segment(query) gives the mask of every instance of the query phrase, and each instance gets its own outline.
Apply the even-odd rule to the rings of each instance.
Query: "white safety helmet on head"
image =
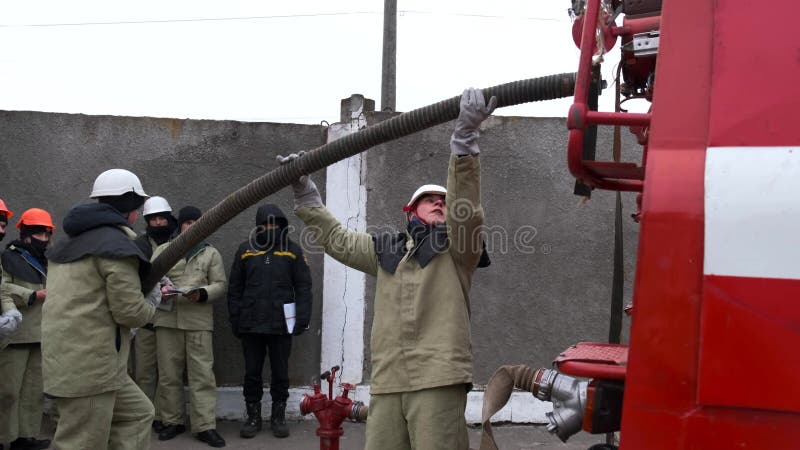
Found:
[[[154,196],[149,198],[144,202],[143,209],[142,213],[145,217],[152,214],[163,213],[172,213],[172,208],[164,197],[158,196]]]
[[[426,184],[418,188],[414,193],[408,203],[404,206],[403,211],[407,212],[411,210],[418,199],[424,195],[433,194],[446,196],[447,192],[445,188],[439,185],[430,184]]]
[[[133,173],[124,169],[109,169],[99,175],[96,179],[94,183],[90,198],[94,198],[112,196],[119,196],[129,192],[133,192],[141,197],[149,197],[144,191],[141,183],[138,177]]]

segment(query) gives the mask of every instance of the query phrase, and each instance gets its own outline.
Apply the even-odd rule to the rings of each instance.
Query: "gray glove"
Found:
[[[20,312],[16,309],[12,309],[0,315],[0,339],[5,338],[13,334],[17,329],[22,321],[22,316]]]
[[[315,184],[308,175],[303,175],[296,181],[291,184],[294,192],[294,210],[296,211],[301,208],[306,207],[322,207],[323,205],[320,194]],[[277,160],[281,165],[286,164],[302,156],[306,153],[302,151],[298,153],[293,153],[285,157],[278,155]]]
[[[460,112],[456,122],[455,129],[451,137],[450,143],[451,151],[457,156],[476,155],[480,153],[477,143],[477,139],[479,135],[478,129],[480,125],[494,110],[497,104],[497,98],[493,96],[490,100],[487,106],[481,89],[469,88],[464,90],[460,103]]]
[[[162,298],[162,294],[161,289],[162,285],[159,283],[154,287],[146,297],[147,302],[154,306],[154,307],[158,307],[161,302]]]

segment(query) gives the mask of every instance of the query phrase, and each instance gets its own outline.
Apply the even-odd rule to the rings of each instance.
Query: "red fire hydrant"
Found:
[[[315,432],[320,438],[320,450],[339,450],[339,439],[344,433],[341,424],[346,418],[356,422],[362,422],[366,420],[368,409],[362,402],[354,402],[348,398],[348,392],[356,388],[350,383],[340,383],[343,390],[341,395],[333,399],[333,386],[339,366],[335,366],[321,375],[321,378],[329,383],[328,396],[322,393],[320,384],[314,384],[314,395],[305,394],[300,404],[300,411],[303,416],[313,412],[321,426]]]

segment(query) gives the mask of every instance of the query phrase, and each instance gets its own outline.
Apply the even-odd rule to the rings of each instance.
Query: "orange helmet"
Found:
[[[8,209],[6,205],[2,199],[0,199],[0,213],[1,213],[5,214],[7,218],[13,217],[13,213],[9,210]]]
[[[49,213],[43,209],[35,208],[31,208],[22,213],[16,226],[19,230],[23,225],[32,226],[43,226],[51,229],[55,229],[55,225],[52,223],[52,219]]]

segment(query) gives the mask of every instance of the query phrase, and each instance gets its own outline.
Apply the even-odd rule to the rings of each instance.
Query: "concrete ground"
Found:
[[[238,433],[241,422],[218,421],[218,430],[227,442],[226,449],[247,450],[279,449],[286,450],[306,450],[319,448],[319,439],[315,433],[318,426],[316,421],[305,420],[298,422],[290,422],[291,437],[283,439],[274,438],[267,427],[253,439],[241,439]],[[549,434],[543,426],[527,426],[511,425],[495,427],[496,441],[500,450],[586,450],[593,444],[604,442],[604,437],[582,433],[572,437],[567,444],[563,444],[558,438]],[[177,450],[211,448],[194,438],[187,432],[170,441],[158,441],[154,434],[151,450]],[[340,440],[340,449],[345,450],[363,449],[365,441],[365,424],[347,422],[343,425],[344,435]],[[481,433],[479,428],[470,428],[470,448],[479,448]]]
[[[253,439],[240,439],[238,432],[241,422],[227,421],[217,421],[218,430],[227,442],[226,449],[237,450],[262,450],[271,448],[285,450],[306,450],[319,448],[319,439],[315,433],[318,426],[317,422],[312,420],[305,420],[297,422],[289,422],[291,437],[279,439],[272,436],[266,423],[263,431]],[[582,432],[574,436],[565,444],[545,430],[544,426],[532,425],[507,425],[493,427],[499,450],[586,450],[592,445],[604,442],[604,436],[587,434]],[[194,438],[187,432],[169,441],[159,441],[154,432],[151,443],[151,450],[182,450],[212,448]],[[345,435],[340,439],[340,450],[363,449],[365,442],[365,424],[345,422],[343,426]],[[480,443],[481,432],[479,427],[470,427],[470,447],[477,449]],[[42,438],[52,439],[55,424],[45,419]]]

